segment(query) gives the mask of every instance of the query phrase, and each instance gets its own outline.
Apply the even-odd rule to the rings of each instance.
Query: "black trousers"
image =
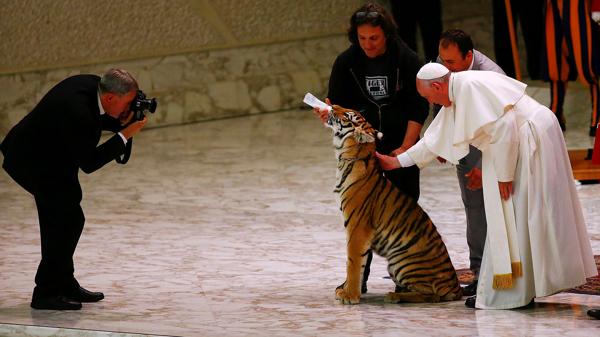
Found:
[[[7,170],[8,174],[22,187],[34,196],[38,213],[41,242],[41,258],[35,278],[36,286],[33,293],[33,298],[45,297],[63,294],[79,287],[78,283],[74,276],[74,269],[73,256],[84,226],[85,218],[80,204],[82,197],[81,188],[77,176],[65,177],[58,178],[51,175],[39,176],[27,174],[26,170],[15,171]]]
[[[85,218],[79,202],[70,201],[62,198],[47,198],[42,192],[34,195],[38,213],[41,241],[41,258],[35,278],[36,286],[34,290],[34,297],[38,296],[42,297],[63,294],[79,287],[79,285],[74,276],[74,269],[73,256],[84,226]]]
[[[415,165],[405,168],[401,168],[385,172],[384,175],[388,179],[398,188],[405,194],[418,200],[420,195],[420,169]]]
[[[417,52],[417,42],[416,33],[418,24],[422,39],[425,62],[436,61],[438,54],[438,47],[439,41],[442,31],[442,15],[441,0],[424,0],[414,1],[392,0],[390,2],[393,16],[398,28],[398,32],[403,41],[414,51]]]
[[[510,1],[515,34],[517,31],[517,21],[520,22],[521,31],[524,39],[525,49],[527,55],[526,62],[526,68],[531,79],[540,79],[541,75],[542,45],[544,34],[544,18],[543,14],[544,0],[511,1]],[[493,12],[494,48],[496,58],[496,62],[505,72],[509,76],[514,78],[516,73],[512,52],[506,8],[504,0],[492,0]]]

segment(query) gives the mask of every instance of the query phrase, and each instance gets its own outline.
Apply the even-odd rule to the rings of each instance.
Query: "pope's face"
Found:
[[[374,58],[381,55],[385,53],[386,49],[386,39],[385,34],[381,26],[374,26],[368,23],[366,23],[357,27],[357,31],[358,41],[361,48],[364,52],[369,58]]]
[[[453,72],[458,72],[468,70],[471,64],[473,57],[473,52],[469,50],[463,58],[463,56],[457,44],[451,42],[445,49],[440,43],[439,48],[439,55],[442,62],[444,66]]]
[[[436,104],[448,107],[448,106],[452,105],[448,95],[448,85],[443,83],[433,83],[428,86],[427,83],[418,79],[416,84],[418,93],[423,97],[431,104]]]
[[[128,114],[130,109],[130,105],[136,95],[136,90],[133,90],[128,93],[124,95],[120,95],[112,93],[106,93],[102,95],[101,100],[103,108],[107,114],[114,118],[124,117]]]

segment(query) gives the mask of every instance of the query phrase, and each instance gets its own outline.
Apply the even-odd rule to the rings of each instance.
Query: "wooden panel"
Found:
[[[595,165],[591,163],[591,160],[585,160],[588,150],[586,149],[574,149],[568,151],[574,177],[577,180],[595,180],[600,179],[600,165]]]

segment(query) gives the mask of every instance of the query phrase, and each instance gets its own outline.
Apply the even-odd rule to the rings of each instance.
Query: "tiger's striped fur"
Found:
[[[335,105],[326,124],[334,130],[334,143],[337,160],[337,179],[335,192],[339,193],[347,237],[347,274],[345,283],[336,290],[336,299],[347,304],[354,304],[360,302],[362,277],[369,249],[388,260],[388,270],[395,283],[404,290],[399,293],[390,293],[385,297],[386,302],[432,302],[456,300],[461,298],[462,293],[455,270],[452,264],[445,245],[430,218],[418,204],[416,200],[404,194],[383,176],[375,155],[375,138],[377,133],[359,113]]]

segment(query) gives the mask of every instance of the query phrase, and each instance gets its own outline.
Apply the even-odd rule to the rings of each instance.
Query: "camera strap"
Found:
[[[128,161],[130,157],[132,148],[133,138],[132,136],[127,142],[125,150],[125,152],[122,157],[118,157],[114,160],[118,163],[121,164],[126,164]]]

